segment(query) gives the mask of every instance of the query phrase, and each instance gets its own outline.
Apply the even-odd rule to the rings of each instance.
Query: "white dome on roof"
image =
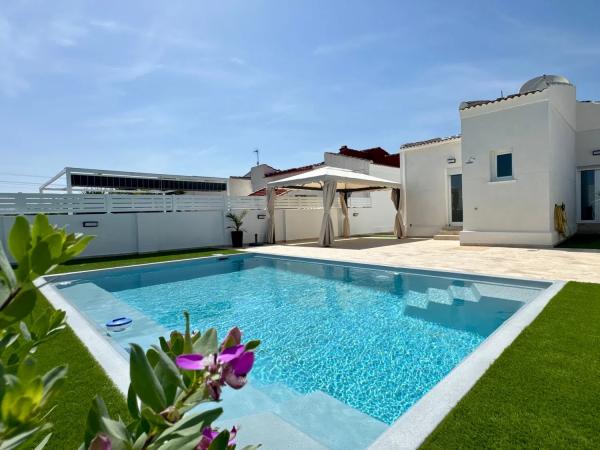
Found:
[[[566,77],[558,75],[543,75],[534,78],[530,80],[523,84],[519,92],[521,94],[534,91],[539,91],[545,89],[551,85],[568,85],[572,86],[572,84]]]

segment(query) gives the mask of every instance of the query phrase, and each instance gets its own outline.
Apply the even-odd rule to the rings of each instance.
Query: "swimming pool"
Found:
[[[111,319],[125,315],[135,319],[128,331],[111,334],[111,340],[123,350],[130,341],[148,345],[172,329],[182,329],[182,310],[190,311],[194,329],[216,328],[221,336],[235,324],[241,328],[246,339],[262,339],[250,386],[225,398],[226,420],[269,414],[307,433],[320,445],[330,448],[364,448],[443,378],[520,308],[537,297],[550,283],[498,279],[315,260],[249,254],[232,256],[221,260],[212,258],[73,274],[52,279],[54,284],[75,307],[100,328]]]

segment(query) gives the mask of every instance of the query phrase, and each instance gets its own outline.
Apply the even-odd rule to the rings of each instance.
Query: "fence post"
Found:
[[[25,197],[23,193],[19,193],[15,194],[15,207],[17,214],[22,215],[26,214],[25,213],[26,206]]]
[[[112,194],[106,194],[105,197],[105,212],[108,213],[112,213]]]

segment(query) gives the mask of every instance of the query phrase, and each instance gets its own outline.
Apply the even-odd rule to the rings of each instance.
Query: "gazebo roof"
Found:
[[[402,187],[399,182],[376,177],[351,170],[327,166],[323,166],[307,172],[267,183],[267,188],[279,188],[283,187],[291,189],[314,190],[322,190],[323,184],[329,181],[334,181],[337,183],[336,190],[340,192],[347,192],[377,190]]]

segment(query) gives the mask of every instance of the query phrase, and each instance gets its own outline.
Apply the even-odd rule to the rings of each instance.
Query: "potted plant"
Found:
[[[231,211],[227,213],[226,217],[233,224],[227,227],[227,228],[232,230],[231,233],[232,247],[243,247],[243,234],[245,230],[242,229],[243,224],[243,220],[247,213],[245,209],[239,215],[232,212]]]

